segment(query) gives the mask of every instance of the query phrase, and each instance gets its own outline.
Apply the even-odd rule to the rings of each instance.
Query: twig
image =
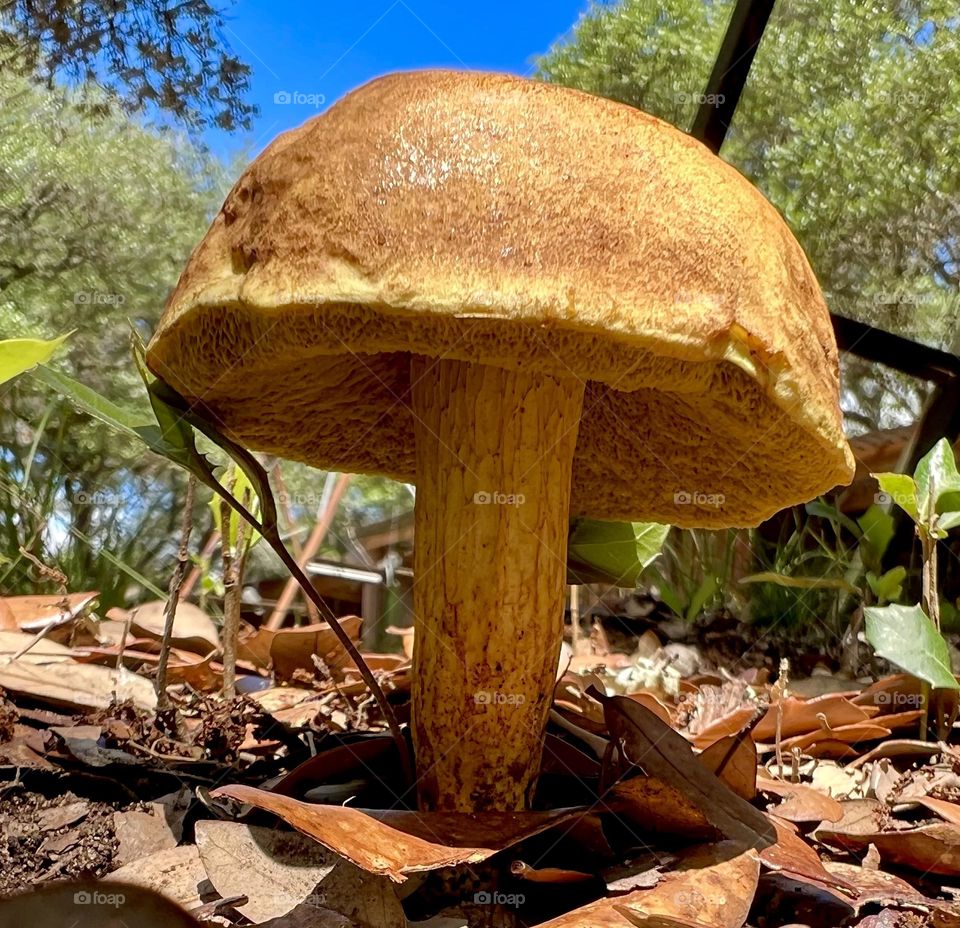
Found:
[[[168,598],[164,612],[164,626],[157,670],[156,684],[158,709],[164,709],[170,706],[166,690],[168,662],[174,623],[181,587],[189,561],[189,542],[193,523],[192,514],[197,479],[192,473],[188,479],[182,517],[180,539],[177,562],[170,580]]]
[[[224,619],[222,632],[223,644],[223,695],[225,699],[233,699],[236,694],[236,663],[241,609],[242,575],[244,560],[244,546],[247,523],[242,518],[237,518],[236,549],[230,544],[229,531],[225,528],[230,525],[231,508],[227,502],[220,500],[221,524],[225,529],[222,539],[222,549],[224,584]],[[249,507],[249,491],[244,491],[242,503]]]
[[[318,513],[317,521],[296,562],[301,571],[306,568],[309,561],[316,553],[330,528],[338,506],[352,479],[351,474],[340,474],[335,479],[322,511]],[[282,626],[287,609],[295,597],[298,587],[298,579],[292,576],[285,586],[272,612],[264,625],[266,629],[276,630]]]

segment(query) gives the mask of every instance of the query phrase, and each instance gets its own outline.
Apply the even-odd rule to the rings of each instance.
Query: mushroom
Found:
[[[415,484],[415,623],[412,730],[422,808],[467,811],[520,809],[529,803],[539,764],[562,634],[568,516],[707,527],[749,526],[849,479],[854,468],[838,408],[838,355],[825,303],[804,253],[775,209],[738,172],[681,132],[635,109],[570,89],[503,75],[432,71],[391,75],[361,87],[299,128],[281,135],[245,170],[185,268],[148,349],[149,367],[247,447],[335,470],[380,474]]]

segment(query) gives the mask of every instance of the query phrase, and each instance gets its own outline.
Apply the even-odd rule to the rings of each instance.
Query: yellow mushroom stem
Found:
[[[562,639],[568,521],[572,464],[583,400],[583,382],[471,363],[415,357],[410,364],[416,447],[415,574],[414,600],[416,620],[412,693],[412,720],[420,808],[453,811],[516,810],[526,808],[537,776]]]

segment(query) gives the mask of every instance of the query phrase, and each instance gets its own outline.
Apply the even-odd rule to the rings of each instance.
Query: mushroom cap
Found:
[[[243,173],[180,277],[146,355],[151,370],[214,418],[232,438],[248,447],[336,470],[380,474],[415,483],[415,450],[408,388],[411,353],[579,378],[587,385],[573,469],[571,513],[602,519],[639,519],[702,527],[747,526],[849,480],[854,469],[838,406],[838,354],[826,305],[804,253],[775,208],[739,173],[686,134],[633,108],[564,87],[488,73],[428,71],[389,75],[353,91],[324,113],[277,138]]]

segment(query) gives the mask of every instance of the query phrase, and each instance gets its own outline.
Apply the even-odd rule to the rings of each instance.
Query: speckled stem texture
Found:
[[[585,388],[581,381],[458,361],[415,358],[410,362],[417,466],[415,573],[416,628],[413,685],[413,731],[421,808],[460,811],[524,809],[537,773],[562,636],[562,613],[572,464]]]

